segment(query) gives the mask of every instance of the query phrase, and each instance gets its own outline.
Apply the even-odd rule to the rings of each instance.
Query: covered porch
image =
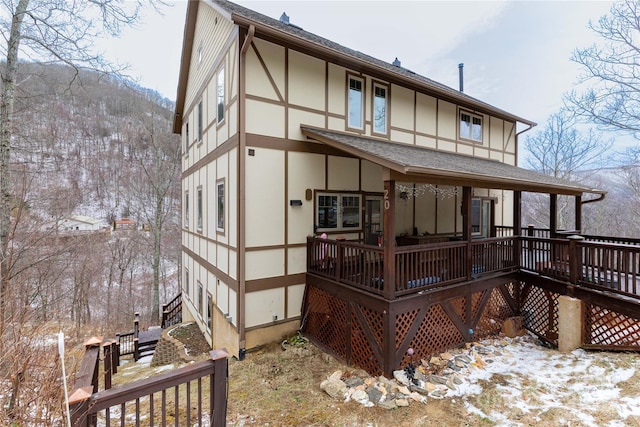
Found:
[[[603,278],[615,273],[610,267],[592,268],[592,277],[577,272],[584,269],[582,259],[588,249],[558,232],[556,223],[558,195],[568,195],[575,199],[575,230],[571,234],[580,233],[582,205],[596,199],[583,200],[583,194],[602,192],[494,161],[447,153],[310,128],[302,128],[306,136],[383,167],[382,232],[375,244],[369,239],[352,239],[309,237],[307,244],[307,283],[302,311],[302,330],[320,345],[348,361],[373,373],[389,375],[409,362],[407,351],[410,347],[421,358],[456,345],[477,340],[500,331],[503,321],[511,316],[523,316],[527,327],[549,342],[557,339],[557,296],[583,283],[607,284]],[[397,183],[453,187],[457,189],[456,208],[460,210],[460,225],[437,235],[396,233],[396,205],[399,199]],[[493,221],[478,224],[473,200],[475,191],[500,191],[509,193],[511,224],[497,224]],[[550,223],[544,237],[528,236],[534,231],[521,225],[522,192],[548,193]],[[532,289],[525,280],[528,274],[564,283],[556,290]],[[629,272],[617,285],[621,293],[636,294],[637,269]],[[634,259],[624,264],[638,269],[638,248],[634,248]],[[423,214],[414,207],[414,218]],[[626,313],[636,313],[637,306]]]

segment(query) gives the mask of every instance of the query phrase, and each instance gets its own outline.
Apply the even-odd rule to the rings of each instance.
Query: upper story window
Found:
[[[184,279],[183,288],[187,296],[191,295],[190,294],[189,283],[189,271],[186,267],[184,270]]]
[[[197,188],[197,229],[202,231],[203,211],[202,188],[202,187],[201,186]]]
[[[388,108],[387,99],[387,87],[378,84],[374,84],[373,111],[373,131],[376,133],[387,134],[387,112]]]
[[[217,214],[217,220],[216,227],[218,232],[224,232],[225,223],[225,192],[224,185],[225,187],[224,181],[217,181],[217,211],[216,216]]]
[[[361,195],[357,194],[318,193],[317,198],[316,222],[319,231],[323,231],[356,230],[361,228]]]
[[[477,142],[482,142],[482,137],[483,133],[482,128],[482,117],[480,116],[463,111],[460,111],[460,139],[468,139]]]
[[[189,223],[189,192],[185,190],[184,209],[184,224],[188,229]]]
[[[224,120],[225,106],[225,72],[223,66],[218,73],[217,78],[217,122],[219,123]]]
[[[364,103],[363,88],[364,84],[362,79],[350,76],[349,78],[348,101],[348,127],[359,129],[363,129],[364,113]]]
[[[186,123],[185,124],[185,146],[184,150],[185,154],[188,154],[190,142],[189,127],[189,122],[188,122]]]
[[[197,106],[197,129],[198,135],[197,133],[199,143],[202,142],[203,130],[203,104],[201,99]]]

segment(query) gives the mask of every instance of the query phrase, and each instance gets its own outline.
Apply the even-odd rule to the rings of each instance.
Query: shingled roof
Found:
[[[309,138],[331,146],[349,154],[371,161],[393,171],[392,179],[410,181],[424,181],[452,185],[467,185],[477,187],[573,195],[579,195],[583,193],[602,193],[602,191],[583,186],[577,183],[557,178],[492,160],[405,144],[395,143],[357,135],[338,132],[307,126],[301,126],[302,133]]]
[[[536,126],[533,122],[500,109],[452,88],[399,66],[386,62],[314,34],[294,25],[285,23],[229,1],[223,0],[212,0],[208,2],[216,7],[237,25],[243,28],[255,27],[255,36],[288,45],[307,53],[326,59],[350,69],[365,72],[377,77],[428,93],[445,100],[511,121],[518,122],[531,126]],[[190,1],[187,10],[187,21],[185,27],[183,54],[176,106],[176,123],[174,123],[174,132],[180,132],[184,93],[188,71],[190,48],[193,43],[194,27],[197,15],[198,1]]]

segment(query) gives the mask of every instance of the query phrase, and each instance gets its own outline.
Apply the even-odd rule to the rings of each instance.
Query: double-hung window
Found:
[[[203,105],[202,101],[200,101],[197,106],[197,129],[198,143],[202,142],[203,130]]]
[[[357,77],[349,76],[348,103],[348,127],[358,129],[364,129],[364,103],[363,80]]]
[[[201,316],[202,316],[203,310],[203,302],[204,304],[203,297],[203,287],[199,280],[198,283],[198,301],[197,299],[198,307],[198,311]]]
[[[201,231],[203,226],[202,221],[203,223],[203,211],[202,188],[200,185],[197,189],[197,229]]]
[[[216,89],[217,103],[217,123],[221,123],[224,119],[225,109],[225,73],[224,67],[219,70],[217,77],[217,85]]]
[[[206,309],[207,316],[206,320],[208,330],[211,330],[212,326],[212,319],[213,301],[211,293],[207,293],[207,311]]]
[[[321,193],[318,192],[316,202],[317,209],[316,212],[316,224],[319,231],[342,231],[357,230],[361,228],[362,199],[360,194]]]
[[[225,184],[223,180],[217,182],[216,187],[217,208],[216,217],[216,228],[218,232],[224,232],[225,224]]]
[[[189,223],[189,192],[185,190],[184,207],[184,224],[188,229]]]
[[[191,295],[190,294],[189,281],[189,270],[186,268],[185,267],[184,274],[184,279],[183,288],[187,296]]]
[[[466,139],[471,140],[475,142],[482,142],[482,117],[465,111],[460,111],[460,129],[459,134],[461,139]]]
[[[388,109],[387,98],[387,87],[376,83],[374,83],[373,88],[374,92],[373,103],[373,132],[383,134],[387,134],[387,113]]]
[[[190,142],[189,137],[190,139],[189,130],[189,122],[188,122],[186,123],[185,124],[185,140],[184,153],[187,154],[188,154]]]

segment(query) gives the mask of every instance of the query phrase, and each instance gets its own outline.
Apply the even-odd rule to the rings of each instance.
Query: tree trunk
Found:
[[[153,321],[159,322],[159,275],[160,265],[162,224],[162,218],[163,198],[161,194],[156,194],[156,209],[153,228],[154,241],[153,260],[153,269],[152,318]]]
[[[0,337],[4,331],[5,313],[7,299],[6,294],[9,287],[10,268],[9,243],[11,230],[10,163],[10,147],[12,131],[15,89],[18,66],[18,55],[23,19],[30,0],[19,0],[13,18],[7,46],[6,68],[2,78],[2,87],[0,95]]]

